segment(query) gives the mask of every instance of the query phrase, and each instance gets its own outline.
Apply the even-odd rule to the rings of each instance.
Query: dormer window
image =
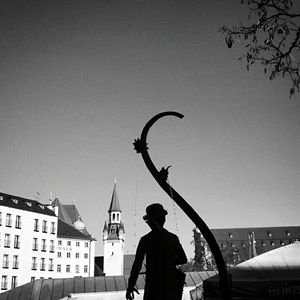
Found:
[[[268,236],[271,237],[272,237],[272,233],[268,231]]]
[[[232,233],[227,234],[229,235],[229,238],[232,238],[233,237]]]
[[[30,202],[26,202],[26,203],[30,208],[32,205],[32,203]]]
[[[286,231],[286,235],[289,236],[290,236],[290,232],[288,231]]]
[[[0,196],[0,200],[3,200],[3,196]]]
[[[18,204],[18,200],[17,199],[13,199],[13,202],[17,204]]]

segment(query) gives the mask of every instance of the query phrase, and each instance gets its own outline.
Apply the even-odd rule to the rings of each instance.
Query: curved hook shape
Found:
[[[228,275],[227,270],[222,254],[218,245],[212,233],[206,224],[196,212],[169,184],[167,180],[168,178],[168,168],[162,168],[159,172],[157,169],[151,159],[148,152],[147,141],[147,137],[149,130],[154,123],[161,118],[165,116],[174,116],[182,119],[184,116],[177,112],[171,111],[167,111],[158,114],[148,121],[143,129],[141,134],[141,138],[135,139],[134,143],[134,147],[137,153],[141,153],[144,161],[148,169],[152,175],[161,187],[176,203],[194,223],[196,227],[200,230],[203,236],[206,240],[210,248],[215,259],[219,274],[220,284],[222,294],[224,300],[227,300],[231,299],[231,293]]]

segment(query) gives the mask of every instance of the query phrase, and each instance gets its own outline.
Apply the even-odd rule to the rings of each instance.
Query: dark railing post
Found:
[[[191,206],[169,185],[168,180],[168,169],[163,168],[159,171],[157,170],[150,157],[148,152],[147,141],[147,135],[152,125],[159,119],[165,116],[175,116],[179,118],[183,118],[183,115],[177,112],[167,111],[158,114],[148,121],[148,122],[143,129],[140,137],[134,141],[134,147],[137,152],[141,154],[146,165],[148,169],[152,175],[161,187],[175,202],[185,213],[193,222],[200,231],[207,242],[215,259],[219,275],[221,293],[224,300],[231,300],[231,294],[229,280],[227,270],[222,254],[218,245],[212,233],[206,224]]]

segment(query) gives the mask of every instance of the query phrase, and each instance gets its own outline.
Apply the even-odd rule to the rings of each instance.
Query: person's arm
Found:
[[[143,241],[143,239],[141,239],[138,245],[135,257],[134,263],[133,263],[129,279],[128,280],[128,286],[126,294],[126,299],[133,299],[134,297],[133,292],[135,292],[140,293],[134,287],[136,283],[139,273],[141,269],[145,254],[145,249]]]
[[[179,239],[177,237],[177,243],[176,256],[175,261],[176,265],[186,264],[187,262],[187,258],[182,246],[180,243]]]

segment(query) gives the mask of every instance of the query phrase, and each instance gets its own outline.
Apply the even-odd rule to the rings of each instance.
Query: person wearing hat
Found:
[[[135,285],[145,257],[146,259],[146,276],[143,300],[178,300],[182,298],[182,294],[185,275],[177,266],[187,263],[187,258],[178,238],[175,234],[169,232],[163,227],[166,219],[167,212],[160,203],[155,203],[150,205],[146,209],[146,214],[143,218],[152,230],[140,239],[137,249],[134,261],[128,281],[128,287],[126,293],[126,299],[130,300],[134,299],[134,292],[139,293]]]

